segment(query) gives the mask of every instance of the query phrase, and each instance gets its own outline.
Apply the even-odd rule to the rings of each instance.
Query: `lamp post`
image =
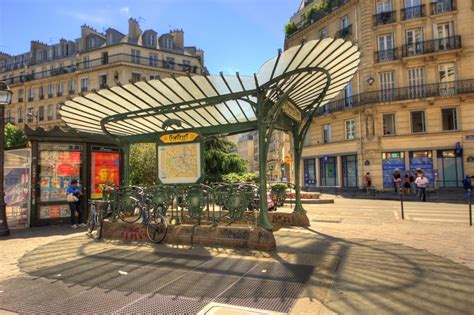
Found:
[[[4,123],[5,125],[4,116],[5,106],[9,105],[12,97],[12,93],[8,86],[4,81],[0,81],[0,130],[1,134],[0,139],[0,217],[1,221],[0,228],[0,236],[10,236],[10,231],[7,224],[6,207],[4,196],[5,196],[4,189]]]

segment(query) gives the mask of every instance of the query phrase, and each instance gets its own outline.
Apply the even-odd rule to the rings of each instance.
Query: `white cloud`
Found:
[[[130,12],[130,11],[129,7],[124,7],[120,8],[120,13],[124,15],[129,16]]]
[[[80,21],[84,23],[99,25],[106,25],[111,23],[112,21],[111,17],[106,14],[96,15],[92,15],[92,14],[75,11],[61,11],[60,13],[64,15]]]

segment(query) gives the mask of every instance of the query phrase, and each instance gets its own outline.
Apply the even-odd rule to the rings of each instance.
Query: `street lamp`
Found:
[[[0,228],[0,236],[10,236],[10,231],[7,222],[6,209],[4,187],[4,123],[5,125],[4,117],[5,107],[11,103],[12,93],[8,86],[4,81],[0,81],[0,130],[1,134],[0,139],[0,217],[1,221]]]

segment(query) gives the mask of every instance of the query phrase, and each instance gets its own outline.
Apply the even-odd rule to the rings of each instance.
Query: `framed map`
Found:
[[[164,184],[175,184],[194,183],[198,182],[202,175],[201,146],[201,142],[194,142],[192,143],[168,144],[170,145],[163,144],[158,144],[158,170],[159,180]]]

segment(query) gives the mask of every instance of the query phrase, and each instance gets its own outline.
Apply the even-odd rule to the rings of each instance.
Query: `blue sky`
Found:
[[[80,37],[80,25],[85,23],[101,31],[111,26],[126,34],[128,30],[128,17],[139,19],[142,30],[153,28],[160,34],[168,32],[170,28],[182,28],[185,33],[185,45],[196,46],[205,51],[206,65],[212,75],[222,71],[226,74],[234,74],[236,70],[243,74],[251,74],[258,71],[259,66],[275,55],[278,48],[282,48],[284,37],[284,25],[297,9],[300,0],[136,0],[132,1],[120,0],[81,0],[77,1],[63,0],[0,0],[0,50],[12,54],[19,54],[29,50],[31,40],[39,40],[46,43],[56,43],[60,38],[73,39]]]

